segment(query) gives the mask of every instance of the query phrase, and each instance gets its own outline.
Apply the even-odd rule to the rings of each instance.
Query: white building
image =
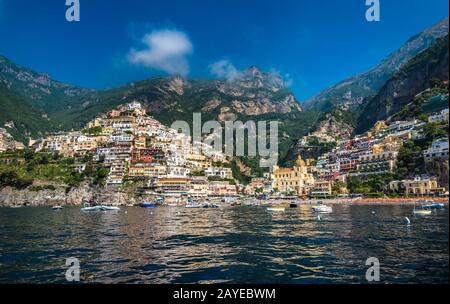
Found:
[[[440,112],[429,116],[429,119],[428,119],[430,123],[437,123],[442,122],[449,121],[449,108],[445,109]]]
[[[205,176],[208,177],[217,177],[223,179],[232,179],[232,171],[230,168],[218,167],[210,167],[205,170]]]
[[[432,145],[429,149],[425,150],[423,154],[426,161],[434,158],[448,158],[449,156],[449,145],[448,138],[444,138],[442,139],[437,139],[433,141]]]

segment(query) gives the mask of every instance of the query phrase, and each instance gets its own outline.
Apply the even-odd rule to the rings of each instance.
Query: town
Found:
[[[147,195],[160,195],[179,198],[234,197],[241,195],[256,196],[261,198],[274,197],[324,198],[343,197],[426,196],[448,196],[448,186],[442,178],[427,174],[420,174],[412,178],[394,179],[398,166],[401,149],[407,141],[425,138],[423,125],[449,123],[448,108],[427,117],[427,121],[415,119],[408,121],[377,122],[370,131],[347,140],[336,141],[333,149],[315,159],[303,159],[299,155],[291,168],[274,166],[261,176],[254,176],[246,185],[235,178],[240,169],[233,165],[232,158],[201,142],[193,143],[190,136],[165,126],[150,116],[139,102],[130,102],[99,116],[91,121],[80,131],[62,132],[37,140],[30,140],[30,149],[38,153],[49,153],[69,162],[72,173],[82,175],[92,169],[90,164],[96,164],[95,170],[104,172],[104,180],[99,183],[107,189],[126,191]],[[429,147],[420,156],[424,163],[442,163],[448,159],[448,136],[434,139]],[[12,156],[7,151],[24,150],[24,145],[13,140],[3,128],[0,133],[0,164],[7,164],[26,161],[23,157]],[[332,137],[313,133],[302,138],[301,143],[307,145],[311,138],[330,141]]]

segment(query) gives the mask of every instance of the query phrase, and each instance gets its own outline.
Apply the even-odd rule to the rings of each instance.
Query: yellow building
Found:
[[[308,167],[299,155],[294,166],[291,168],[279,168],[278,166],[274,166],[273,171],[272,177],[273,177],[272,187],[282,193],[288,193],[292,192],[299,196],[304,196],[309,194],[311,190],[314,186],[314,178],[312,174],[308,172]]]
[[[437,180],[429,178],[424,179],[416,178],[412,180],[391,181],[389,185],[390,190],[403,193],[407,196],[417,196],[432,195],[444,191],[442,188],[439,188]]]

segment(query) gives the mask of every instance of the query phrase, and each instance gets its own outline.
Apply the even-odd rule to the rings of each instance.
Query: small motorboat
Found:
[[[429,215],[433,212],[432,211],[428,209],[429,210],[425,209],[414,209],[413,212],[414,215]]]
[[[203,207],[204,208],[211,208],[215,209],[219,208],[219,205],[210,203],[206,203],[208,204],[204,204]]]
[[[331,213],[333,211],[332,208],[332,207],[324,205],[315,205],[317,206],[312,206],[312,208],[314,212],[323,213]]]
[[[443,203],[439,203],[432,201],[427,201],[422,205],[422,209],[442,209],[444,208],[444,204]]]
[[[80,211],[87,212],[95,212],[102,211],[102,207],[98,205],[94,206],[93,205],[92,207],[90,203],[84,203],[84,207],[80,209],[82,210]]]
[[[120,209],[120,207],[114,206],[101,205],[101,207],[100,205],[101,211],[119,211]]]
[[[53,205],[52,210],[61,210],[64,208],[62,206],[58,205],[54,206]]]
[[[205,204],[193,203],[189,203],[185,205],[184,208],[204,208]]]
[[[9,207],[14,209],[23,207],[20,205],[10,205]]]
[[[285,208],[277,207],[269,207],[268,206],[267,211],[274,212],[284,212],[285,210]]]
[[[141,202],[140,207],[145,208],[157,208],[158,206],[157,204],[153,203],[142,203]]]

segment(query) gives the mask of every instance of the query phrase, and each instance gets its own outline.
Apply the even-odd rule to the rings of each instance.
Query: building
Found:
[[[236,196],[237,194],[237,189],[236,185],[233,185],[226,181],[215,181],[209,183],[209,192],[211,196],[218,196],[223,197]]]
[[[282,193],[294,193],[299,196],[304,196],[309,195],[311,190],[314,186],[314,178],[312,174],[308,172],[308,168],[299,155],[294,166],[291,168],[280,168],[276,165],[273,169],[273,179],[272,186],[274,190],[277,190]]]
[[[165,177],[167,174],[167,169],[165,165],[161,165],[157,163],[133,163],[129,165],[128,172],[128,176],[132,178],[154,178]]]
[[[432,115],[429,116],[428,120],[431,124],[432,123],[449,122],[449,109],[447,108],[438,113],[436,113]]]
[[[441,138],[443,139],[438,139],[434,140],[430,148],[424,151],[423,153],[425,160],[429,160],[437,158],[444,158],[448,159],[449,157],[449,143],[448,138]]]
[[[209,186],[208,180],[204,177],[192,177],[189,190],[188,191],[188,195],[195,198],[206,197],[210,195]]]
[[[357,171],[365,173],[374,173],[393,172],[396,166],[396,161],[398,153],[397,151],[386,151],[378,153],[370,152],[360,155],[358,160]]]
[[[314,182],[314,186],[310,193],[311,198],[312,197],[321,197],[325,198],[331,196],[332,194],[332,181],[326,180],[315,180]]]
[[[420,177],[416,177],[415,179],[409,180],[394,181],[390,182],[389,187],[391,191],[403,194],[407,196],[420,196],[435,195],[439,193],[444,191],[443,189],[438,187],[438,181],[434,178],[430,178],[426,177],[424,178]]]
[[[224,179],[232,179],[233,177],[231,168],[219,167],[210,167],[205,170],[205,176],[208,177]]]
[[[190,179],[188,178],[181,178],[171,177],[169,178],[159,178],[156,182],[156,191],[162,193],[181,194],[179,195],[187,194],[189,190],[190,184]]]

